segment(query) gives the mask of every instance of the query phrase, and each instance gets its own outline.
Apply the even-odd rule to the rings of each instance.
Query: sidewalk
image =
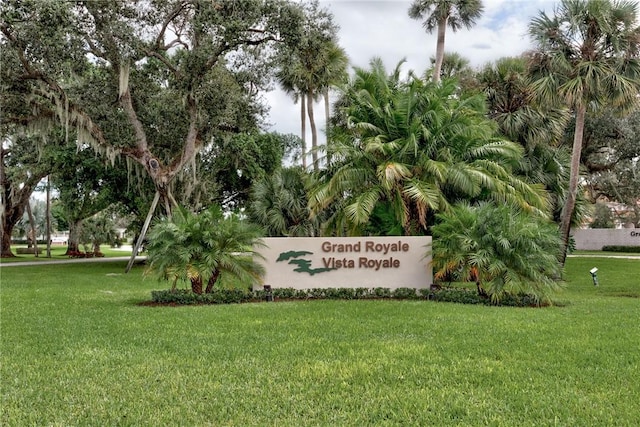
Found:
[[[122,257],[82,258],[77,258],[63,259],[44,261],[33,261],[11,262],[4,262],[0,263],[0,268],[8,267],[25,266],[64,264],[81,263],[111,262],[122,261],[129,261],[130,256],[120,256]],[[135,262],[146,260],[146,256],[135,256]]]

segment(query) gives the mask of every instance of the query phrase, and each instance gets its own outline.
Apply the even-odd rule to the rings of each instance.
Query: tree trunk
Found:
[[[13,230],[13,224],[11,224],[7,221],[8,217],[7,213],[8,203],[11,193],[9,190],[9,183],[6,178],[5,172],[4,159],[6,151],[0,144],[0,205],[2,206],[2,210],[0,213],[0,223],[2,228],[0,257],[5,258],[16,257],[11,251],[11,234]]]
[[[329,88],[327,87],[324,92],[324,96],[325,118],[325,134],[326,138],[325,142],[326,156],[326,165],[328,166],[331,162],[331,155],[329,150],[330,118],[330,111],[329,92]]]
[[[566,259],[568,247],[572,217],[575,209],[580,171],[580,161],[582,148],[584,127],[586,110],[586,106],[580,105],[576,109],[576,118],[570,168],[570,173],[569,186],[566,199],[561,214],[560,233],[562,240],[562,245],[560,257],[560,263],[564,266]]]
[[[38,257],[37,234],[36,230],[35,219],[33,215],[31,207],[29,201],[26,206],[29,221],[31,228],[31,233],[33,241],[34,251],[35,258],[36,257]]]
[[[8,221],[3,221],[2,226],[2,239],[1,253],[0,258],[11,258],[15,257],[11,250],[11,238],[13,230],[15,224]]]
[[[307,94],[307,112],[311,129],[312,143],[311,147],[312,154],[313,168],[316,173],[319,169],[318,157],[317,146],[317,131],[315,123],[313,107],[313,94],[310,90]]]
[[[438,24],[437,33],[437,38],[436,55],[433,73],[432,80],[436,83],[440,82],[440,78],[443,60],[444,56],[445,38],[448,16],[444,16]]]
[[[478,280],[476,283],[477,291],[479,296],[484,298],[488,298],[489,296],[482,286],[480,282]]]
[[[46,247],[46,257],[51,259],[51,208],[50,185],[50,176],[47,176],[46,199],[46,238],[47,242]]]
[[[219,269],[215,269],[208,281],[207,286],[205,290],[205,293],[211,293],[213,290],[215,284],[219,278],[219,277],[221,273]]]
[[[305,171],[307,167],[307,162],[306,158],[307,154],[306,149],[306,108],[305,101],[306,99],[304,94],[301,94],[301,100],[300,98],[301,108],[301,136],[302,146],[301,148],[302,166]]]
[[[9,151],[0,146],[0,188],[2,192],[0,196],[0,204],[2,211],[0,214],[2,222],[2,249],[0,257],[5,258],[11,258],[16,256],[11,251],[11,242],[13,229],[23,216],[24,212],[34,188],[45,174],[34,174],[25,182],[19,186],[11,182],[5,171],[4,158]]]
[[[129,261],[125,269],[125,273],[129,272],[138,253],[144,239],[157,205],[159,201],[160,197],[160,192],[156,191],[155,195],[144,223],[140,234],[133,248],[131,256]]]
[[[192,288],[192,292],[196,294],[202,294],[203,292],[203,288],[202,290],[203,283],[201,275],[190,279]]]
[[[81,224],[81,220],[69,220],[69,233],[67,247],[66,255],[70,255],[70,253],[75,252],[79,252],[79,233]]]

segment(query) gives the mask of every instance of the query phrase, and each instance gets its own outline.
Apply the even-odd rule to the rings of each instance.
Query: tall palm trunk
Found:
[[[569,187],[567,193],[567,195],[561,216],[560,232],[563,244],[560,261],[563,266],[565,264],[569,240],[571,222],[575,207],[577,195],[581,154],[582,148],[586,109],[585,105],[579,105],[576,109],[576,119],[570,169]]]
[[[331,161],[331,157],[329,149],[329,144],[330,122],[330,112],[329,93],[329,89],[330,88],[326,87],[323,95],[324,99],[325,117],[325,132],[326,140],[325,138],[326,160],[327,167]]]
[[[302,93],[300,101],[301,103],[301,139],[302,143],[301,152],[302,162],[302,166],[305,171],[307,166],[306,155],[307,157],[306,148],[306,109],[305,100],[306,98],[304,93]]]
[[[319,170],[318,156],[317,149],[317,131],[315,123],[313,107],[313,95],[312,91],[307,91],[307,111],[310,125],[311,129],[312,141],[311,149],[312,153],[313,167],[316,172]]]
[[[437,35],[436,60],[434,65],[434,69],[432,78],[433,82],[438,83],[440,79],[441,72],[444,56],[445,37],[448,18],[448,16],[443,16],[445,17],[441,18],[438,24]]]

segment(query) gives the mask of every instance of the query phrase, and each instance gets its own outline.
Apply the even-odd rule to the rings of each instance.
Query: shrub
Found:
[[[390,298],[391,296],[391,289],[387,288],[378,287],[373,289],[373,294],[375,297],[382,298]]]
[[[556,225],[546,219],[514,208],[508,205],[496,206],[484,202],[474,206],[465,203],[455,206],[451,211],[437,215],[439,223],[432,227],[433,237],[433,262],[436,279],[441,280],[446,277],[463,282],[475,282],[479,295],[489,295],[493,302],[497,302],[504,296],[521,292],[533,295],[539,300],[547,300],[553,292],[561,288],[561,284],[558,280],[562,271],[558,259],[561,242]]]
[[[167,304],[187,305],[194,304],[226,304],[248,302],[255,298],[254,294],[245,292],[239,289],[215,289],[213,292],[205,294],[198,294],[186,289],[178,289],[174,290],[151,291],[152,301],[156,303]]]
[[[393,299],[418,299],[419,297],[416,291],[416,289],[412,288],[401,287],[393,290],[391,294]]]
[[[463,288],[422,289],[418,290],[411,288],[399,288],[392,290],[385,288],[318,288],[302,290],[298,290],[291,288],[273,289],[274,300],[339,299],[345,300],[358,299],[370,299],[385,298],[401,300],[428,300],[459,303],[525,307],[537,306],[538,302],[535,295],[521,293],[517,294],[505,293],[499,303],[480,296],[475,291]],[[197,294],[188,289],[176,289],[174,290],[160,290],[151,292],[152,302],[160,304],[182,305],[205,304],[227,304],[266,301],[266,292],[262,290],[247,292],[241,289],[216,289],[209,293]]]
[[[162,281],[169,281],[175,285],[179,280],[190,281],[193,293],[211,293],[222,275],[233,277],[248,287],[263,275],[265,269],[254,258],[259,258],[256,248],[264,245],[260,239],[261,231],[255,226],[243,220],[237,215],[226,216],[220,207],[214,205],[197,215],[183,207],[176,208],[171,219],[166,218],[155,224],[148,235],[149,242],[146,274],[152,274]]]
[[[274,298],[283,299],[288,299],[299,298],[297,289],[292,288],[277,288],[272,290],[272,291]],[[306,298],[306,293],[305,296]]]
[[[633,253],[640,253],[640,246],[634,246],[614,245],[607,245],[602,247],[602,251],[616,252]]]
[[[460,288],[444,288],[437,290],[431,292],[432,300],[443,302],[451,302],[467,304],[485,304],[490,300],[481,296],[476,292],[472,290]]]

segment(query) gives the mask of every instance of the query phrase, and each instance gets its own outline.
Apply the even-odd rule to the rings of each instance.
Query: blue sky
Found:
[[[407,13],[411,2],[402,0],[320,0],[320,4],[332,12],[336,22],[340,27],[339,36],[341,45],[346,51],[353,66],[366,67],[372,57],[378,56],[382,58],[387,68],[391,70],[401,59],[407,59],[402,69],[423,72],[429,65],[429,58],[435,55],[436,35],[426,33],[421,22],[410,18]],[[461,30],[455,33],[448,31],[446,37],[446,51],[459,53],[468,59],[475,68],[502,57],[519,55],[531,46],[526,32],[529,21],[542,10],[551,16],[556,0],[484,0],[484,13],[478,23],[470,30]],[[278,89],[265,96],[271,108],[269,122],[273,131],[298,134],[300,129],[299,106]],[[318,124],[323,123],[323,110],[319,104],[317,108]],[[322,133],[320,140],[325,140]]]

